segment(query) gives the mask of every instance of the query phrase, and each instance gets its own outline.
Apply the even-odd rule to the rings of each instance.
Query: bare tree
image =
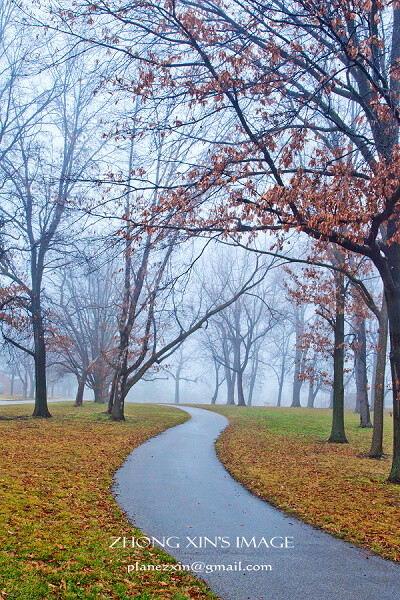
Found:
[[[94,82],[85,79],[81,64],[71,60],[54,69],[52,75],[57,82],[58,92],[46,114],[42,112],[40,118],[32,129],[21,132],[11,151],[3,158],[1,169],[4,181],[1,192],[2,200],[0,215],[3,223],[2,238],[4,250],[0,260],[0,274],[3,280],[11,283],[16,291],[15,302],[27,316],[31,325],[32,339],[29,345],[23,345],[10,335],[3,334],[5,340],[31,355],[35,362],[35,401],[34,416],[45,417],[51,416],[47,406],[46,367],[46,316],[43,293],[46,272],[54,267],[55,251],[63,235],[64,244],[71,240],[70,232],[72,211],[79,203],[84,192],[80,182],[87,169],[93,165],[93,158],[102,140],[96,146],[91,138],[92,128],[100,118],[93,104]],[[51,118],[52,126],[48,128],[46,120]],[[66,228],[60,229],[64,222]],[[14,107],[15,116],[18,108]]]
[[[112,377],[111,357],[109,356],[114,347],[116,331],[116,307],[117,301],[116,282],[113,278],[115,263],[109,255],[109,260],[104,265],[104,256],[100,265],[93,260],[81,267],[73,265],[63,269],[60,274],[59,299],[54,299],[59,307],[57,311],[56,329],[59,341],[56,348],[57,354],[54,362],[64,368],[64,372],[72,373],[77,377],[78,387],[75,406],[82,406],[85,385],[94,391],[95,402],[105,402],[109,384]]]

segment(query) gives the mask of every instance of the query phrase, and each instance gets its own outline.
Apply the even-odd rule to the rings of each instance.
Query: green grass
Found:
[[[231,423],[216,442],[217,455],[230,473],[256,495],[288,513],[331,533],[390,559],[400,562],[400,486],[387,483],[391,462],[392,442],[392,418],[385,414],[384,441],[385,457],[380,461],[369,459],[367,455],[371,442],[372,430],[359,428],[359,416],[347,410],[345,415],[346,429],[349,444],[331,444],[327,442],[331,426],[331,411],[324,409],[269,408],[222,406],[206,407],[227,417]]]
[[[71,402],[50,404],[54,419],[32,419],[32,405],[0,406],[0,436],[3,467],[0,480],[1,504],[0,534],[2,551],[0,557],[0,597],[6,600],[99,599],[181,600],[215,598],[200,581],[185,572],[127,572],[127,565],[135,562],[151,564],[176,562],[159,549],[127,549],[109,548],[113,536],[138,536],[143,535],[128,523],[109,491],[113,474],[130,451],[139,444],[169,427],[184,422],[188,416],[174,408],[128,404],[126,423],[109,422],[107,415],[100,414],[104,407],[88,403],[82,408],[74,409]]]

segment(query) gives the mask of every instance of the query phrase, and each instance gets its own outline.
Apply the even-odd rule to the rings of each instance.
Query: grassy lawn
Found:
[[[0,480],[1,494],[1,513],[0,598],[7,600],[54,599],[99,599],[181,600],[214,598],[203,585],[188,573],[181,572],[133,571],[128,574],[127,564],[156,564],[176,562],[158,549],[109,549],[113,536],[140,536],[140,532],[131,527],[109,492],[113,473],[132,449],[163,430],[186,420],[187,415],[172,408],[128,404],[126,423],[112,423],[101,412],[105,408],[88,403],[81,409],[74,409],[71,403],[50,404],[54,419],[40,420],[31,418],[32,405],[0,406],[0,426],[2,469]]]
[[[400,486],[386,483],[390,468],[391,434],[392,418],[386,414],[384,450],[389,455],[381,461],[366,458],[373,430],[358,428],[359,416],[350,412],[346,412],[346,430],[349,444],[340,445],[327,443],[331,422],[331,411],[322,409],[262,408],[216,406],[210,408],[226,416],[231,423],[217,441],[216,446],[218,456],[232,476],[254,493],[282,510],[337,536],[369,549],[389,559],[400,561]]]

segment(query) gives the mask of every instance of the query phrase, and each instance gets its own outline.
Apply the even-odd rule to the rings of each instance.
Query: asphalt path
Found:
[[[208,584],[212,591],[225,600],[376,600],[400,600],[400,565],[380,558],[289,517],[254,496],[233,480],[216,457],[214,442],[228,423],[224,416],[202,409],[183,407],[193,417],[184,424],[177,426],[146,442],[133,451],[116,474],[113,490],[119,504],[131,522],[149,537],[132,541],[125,532],[116,532],[116,537],[122,537],[115,545],[116,551],[123,552],[122,545],[159,545]],[[143,564],[132,561],[131,570],[143,569]]]

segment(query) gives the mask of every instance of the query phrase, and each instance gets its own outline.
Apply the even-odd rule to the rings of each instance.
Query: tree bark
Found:
[[[389,273],[383,272],[384,289],[387,305],[389,323],[390,345],[390,360],[392,380],[393,400],[393,457],[391,471],[388,480],[394,483],[400,483],[400,245],[396,243],[392,243],[386,249],[386,256],[389,269]]]
[[[255,384],[256,379],[256,375],[254,376],[252,376],[250,382],[248,399],[247,404],[248,406],[252,406],[252,402]]]
[[[280,407],[281,405],[283,389],[285,372],[286,366],[286,354],[283,354],[283,356],[281,366],[281,373],[279,381],[278,397],[277,402],[277,407]]]
[[[234,358],[234,369],[236,376],[237,394],[238,406],[244,406],[246,405],[244,397],[243,384],[243,371],[241,363],[241,357],[240,346],[241,344],[240,339],[236,338],[233,342]]]
[[[231,370],[229,367],[225,367],[226,378],[227,386],[227,404],[230,405],[234,405],[235,403],[235,375]]]
[[[252,359],[252,367],[250,376],[250,380],[248,400],[247,405],[250,406],[252,405],[252,402],[255,385],[257,377],[258,368],[259,362],[258,363],[259,352],[258,348],[256,348],[255,353]]]
[[[356,399],[354,411],[355,414],[360,414],[361,410],[360,399],[360,395],[358,392],[358,387],[356,382]]]
[[[301,370],[302,349],[301,348],[301,331],[302,329],[300,319],[300,315],[296,320],[296,331],[295,354],[295,366],[293,384],[293,390],[291,407],[301,407],[300,396],[302,382],[299,378]]]
[[[219,375],[220,365],[216,362],[218,361],[214,360],[215,380],[215,386],[214,393],[211,400],[211,404],[215,406],[217,398],[218,397],[219,387]]]
[[[34,352],[35,374],[35,404],[33,416],[47,418],[51,417],[47,403],[46,367],[46,352],[44,330],[39,296],[38,295],[32,299],[32,319],[34,338]]]
[[[82,407],[83,405],[83,396],[87,378],[87,372],[88,371],[84,370],[81,375],[78,379],[78,388],[76,398],[75,400],[74,407]]]
[[[175,386],[174,403],[179,404],[180,402],[180,377],[181,369],[178,368],[176,372],[175,379]]]
[[[381,313],[379,321],[379,328],[378,345],[376,355],[376,364],[374,380],[374,410],[373,433],[371,446],[368,457],[379,459],[383,456],[383,431],[384,409],[385,383],[386,356],[388,332],[388,316],[385,296],[382,303]]]
[[[111,386],[108,403],[107,414],[111,415],[114,400],[116,383],[118,374],[116,372],[112,380]]]
[[[329,442],[336,443],[348,443],[345,433],[344,420],[344,355],[345,333],[345,314],[344,316],[345,300],[344,275],[339,272],[335,272],[335,313],[334,336],[334,366],[333,389],[333,403],[332,426]]]
[[[239,368],[237,375],[237,384],[238,402],[238,406],[246,406],[246,405],[243,388],[243,371]]]
[[[26,364],[23,369],[20,373],[19,375],[22,385],[22,394],[24,399],[28,399],[28,370]],[[30,397],[34,399],[34,394],[31,389]]]
[[[95,385],[93,386],[94,398],[94,403],[104,404],[106,401],[107,392],[106,377],[104,374],[100,373],[95,378]]]
[[[308,395],[307,402],[307,408],[314,408],[315,399],[317,395],[320,385],[318,384],[315,390],[315,381],[312,377],[309,381]],[[315,356],[312,362],[312,375],[315,375],[316,360]]]
[[[124,404],[126,395],[128,390],[127,385],[128,371],[127,373],[128,353],[128,336],[123,334],[121,341],[119,366],[113,388],[114,398],[113,396],[110,418],[115,421],[125,421],[124,410]]]
[[[373,354],[372,377],[372,381],[370,399],[370,411],[374,413],[375,403],[375,397],[376,379],[377,369],[378,355],[379,351],[378,349],[379,343],[379,339],[377,342],[377,347],[374,352]],[[379,330],[378,332],[378,339],[379,337]]]
[[[34,398],[35,388],[35,382],[34,377],[31,371],[29,370],[28,369],[29,386],[30,390],[29,391],[29,398]]]
[[[366,338],[365,317],[361,316],[356,319],[355,326],[355,331],[356,337],[353,344],[354,358],[357,399],[356,407],[358,404],[360,417],[360,428],[368,428],[373,427],[370,418],[370,413],[368,397],[367,361]]]
[[[308,397],[307,404],[307,408],[314,408],[314,403],[315,399],[314,392],[314,383],[311,379],[309,383]]]

